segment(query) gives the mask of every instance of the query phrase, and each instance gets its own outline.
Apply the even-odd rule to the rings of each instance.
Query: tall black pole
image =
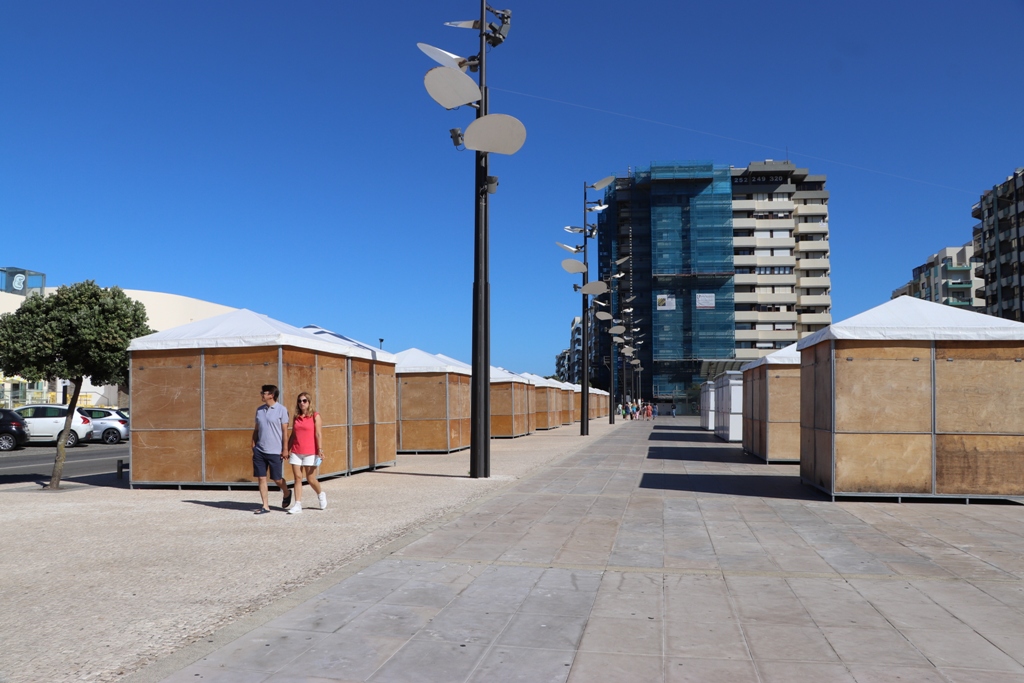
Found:
[[[488,478],[490,474],[490,426],[489,393],[490,358],[489,310],[488,179],[488,153],[477,151],[475,155],[476,170],[474,179],[475,207],[472,362],[471,393],[471,451],[470,474],[471,478]],[[487,115],[488,103],[486,80],[486,61],[487,0],[481,0],[480,34],[478,64],[479,82],[481,97],[477,111],[477,119]]]
[[[609,424],[615,424],[615,409],[616,405],[615,394],[615,380],[617,360],[616,344],[613,340],[611,344],[610,366],[609,364],[610,376]]]
[[[588,294],[584,291],[582,298],[582,358],[581,423],[580,432],[581,436],[587,436],[589,432],[589,337]],[[588,238],[587,209],[587,184],[584,180],[583,189],[583,261],[585,268],[582,274],[584,289],[588,283],[589,279],[589,267],[587,253]]]

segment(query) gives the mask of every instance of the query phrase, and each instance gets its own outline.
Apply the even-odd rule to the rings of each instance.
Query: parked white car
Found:
[[[68,409],[66,405],[43,404],[24,406],[15,410],[25,421],[28,425],[30,442],[56,442],[64,425]],[[67,438],[66,446],[73,447],[85,440],[91,439],[93,435],[93,427],[91,419],[77,412],[73,418],[70,431]]]
[[[129,438],[130,432],[129,419],[127,415],[118,410],[102,408],[83,408],[79,407],[78,412],[92,419],[94,438],[107,444],[116,444]]]

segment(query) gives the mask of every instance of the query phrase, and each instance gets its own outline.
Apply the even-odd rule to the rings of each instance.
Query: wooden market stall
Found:
[[[832,495],[939,496],[962,498],[1020,496],[1024,494],[1024,324],[903,296],[812,334],[797,344],[801,354],[801,480]]]
[[[396,462],[394,426],[395,404],[394,357],[386,352],[353,346],[336,339],[329,339],[243,309],[132,340],[130,347],[132,434],[130,445],[132,484],[208,485],[256,485],[252,474],[251,441],[260,388],[264,383],[279,386],[280,401],[293,417],[297,393],[304,391],[312,395],[321,418],[325,454],[320,476],[333,476]]]
[[[454,364],[419,349],[412,348],[396,354],[398,439],[397,452],[428,453],[448,453],[470,447],[470,370],[462,364]]]
[[[578,390],[575,385],[567,382],[559,382],[561,393],[561,425],[572,425],[577,419],[579,408],[577,400],[577,394]]]
[[[490,377],[491,405],[491,438],[514,438],[531,434],[531,425],[532,405],[530,401],[531,384],[526,378],[501,368],[492,367]]]
[[[524,377],[532,381],[535,387],[535,395],[534,410],[536,430],[548,430],[557,428],[561,426],[561,387],[559,382],[529,373],[521,373]]]
[[[795,343],[748,364],[743,367],[743,405],[742,442],[745,451],[770,463],[800,461],[800,356]]]

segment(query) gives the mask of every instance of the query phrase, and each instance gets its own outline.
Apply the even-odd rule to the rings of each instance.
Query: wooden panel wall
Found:
[[[205,397],[205,425],[207,430],[230,429],[253,429],[256,409],[261,405],[260,386],[267,384],[279,385],[278,374],[278,347],[239,348],[205,349]]]
[[[132,482],[165,483],[190,482],[202,482],[202,433],[198,430],[189,431],[179,430],[166,431],[156,430],[133,431],[131,437],[132,462],[129,471]],[[133,399],[133,413],[138,412]]]
[[[148,429],[201,429],[201,410],[200,388],[201,358],[199,350],[183,350],[162,352],[132,352],[131,357],[131,378],[132,432]]]
[[[319,412],[320,403],[317,396],[317,356],[314,352],[290,348],[283,348],[282,352],[283,368],[283,382],[281,388],[281,401],[288,410],[290,418],[294,419],[296,412],[298,394],[303,391],[313,397],[314,407]]]
[[[450,401],[449,390],[449,377],[455,378],[459,376],[445,373],[411,373],[397,375],[397,381],[400,386],[400,419],[398,425],[397,450],[401,452],[449,452],[449,419],[446,407]]]
[[[370,386],[371,362],[366,360],[358,359],[351,359],[351,377],[352,425],[363,425],[370,424],[372,420],[371,409],[371,391]]]
[[[767,428],[767,450],[769,462],[799,462],[801,450],[801,431],[799,423],[788,422],[770,423],[764,423]]]
[[[960,342],[938,341],[936,345],[936,420],[938,433],[955,433],[1024,434],[1024,345],[1020,342]]]
[[[774,364],[764,366],[761,396],[764,404],[763,411],[761,446],[768,462],[794,462],[800,460],[801,378],[801,370],[799,366]]]
[[[801,372],[800,425],[801,429],[800,440],[800,470],[801,480],[805,482],[814,482],[815,456],[815,435],[816,399],[815,395],[816,381],[816,347],[804,348],[801,352]]]
[[[932,426],[931,341],[862,341],[840,340],[836,342],[835,361],[835,432],[892,433],[916,433],[931,432]]]
[[[995,495],[1024,496],[1024,435],[985,435],[941,434],[936,437],[936,493],[952,495]]]
[[[877,433],[856,434],[841,433],[835,435],[835,493],[930,493],[932,484],[932,438],[930,434]]]
[[[527,403],[526,407],[527,427],[527,433],[533,433],[536,429],[536,417],[536,403],[537,399],[536,394],[536,386],[532,385],[526,385],[526,391]]]
[[[427,419],[432,420],[447,420],[448,390],[448,373],[417,373],[415,374],[398,374],[398,381],[401,386],[400,398],[401,406],[400,414],[402,422]]]
[[[226,430],[206,431],[204,436],[206,453],[206,482],[218,483],[254,482],[252,460],[252,426],[244,430]],[[286,465],[283,471],[287,479],[290,474],[290,468]]]
[[[348,399],[347,358],[320,353],[317,356],[319,394],[317,409],[321,415],[322,429],[331,426],[348,426]]]

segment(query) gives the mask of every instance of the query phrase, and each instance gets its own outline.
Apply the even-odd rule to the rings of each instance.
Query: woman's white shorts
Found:
[[[314,466],[315,464],[316,455],[302,455],[294,453],[291,453],[289,459],[289,463],[293,465],[310,466]]]

